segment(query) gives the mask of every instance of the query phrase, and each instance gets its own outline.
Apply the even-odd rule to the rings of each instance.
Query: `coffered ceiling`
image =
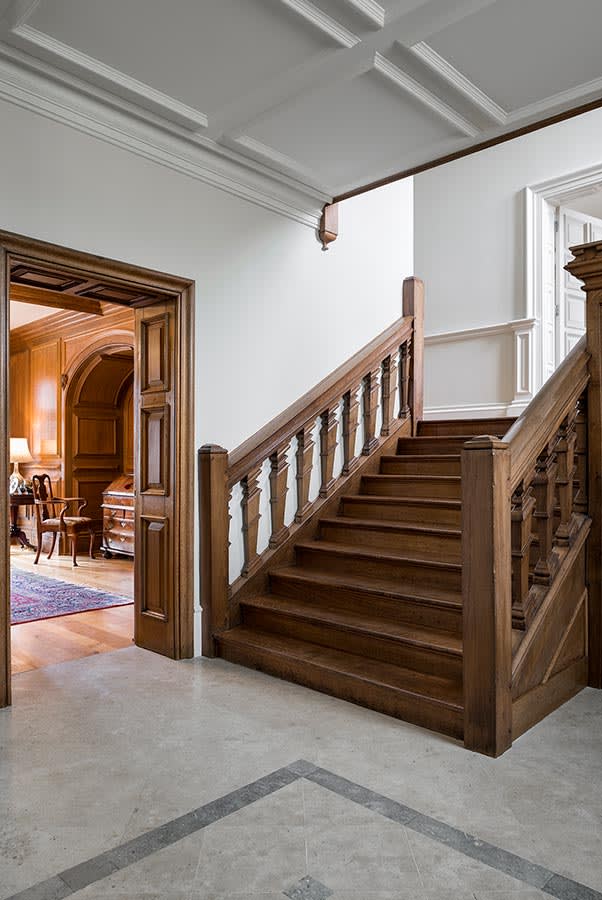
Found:
[[[82,115],[83,98],[95,104],[95,120],[139,140],[189,160],[190,173],[206,179],[243,195],[247,186],[249,199],[302,209],[309,220],[322,203],[361,186],[602,98],[602,3],[598,0],[423,0],[102,0],[0,0],[2,23],[0,51],[0,96],[10,100],[10,85],[23,106],[23,84],[14,76],[17,69],[52,86],[54,103],[59,89],[71,91],[79,101],[62,99],[63,118]]]

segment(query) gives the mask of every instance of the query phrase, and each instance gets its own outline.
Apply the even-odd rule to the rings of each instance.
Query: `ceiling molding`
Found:
[[[40,4],[41,0],[13,0],[8,5],[5,13],[2,17],[2,20],[11,31],[29,20]]]
[[[344,0],[347,4],[353,8],[374,24],[381,28],[385,25],[385,9],[375,0]]]
[[[39,63],[34,67],[19,60],[17,52],[3,44],[0,48],[0,99],[128,151],[314,229],[318,227],[322,206],[333,198],[313,186],[277,173],[241,155],[207,141],[203,144],[197,135],[169,131],[166,127],[134,116],[127,110],[108,103],[99,92],[99,96],[88,90],[88,85],[82,90],[67,82],[63,72],[59,81],[48,77],[49,66]]]
[[[585,103],[592,96],[602,96],[602,77],[601,77],[548,97],[544,99],[509,112],[507,119],[508,124],[517,124],[535,118],[540,118],[542,114],[551,113],[560,108],[573,106],[576,101]]]
[[[23,41],[44,51],[59,61],[83,70],[88,74],[97,77],[171,115],[182,121],[194,131],[208,126],[208,120],[205,114],[149,86],[54,38],[27,25],[23,24],[13,29],[12,33]]]
[[[508,120],[508,113],[491,98],[425,42],[421,42],[408,49],[416,56],[456,89],[472,103],[494,121],[502,125],[506,124]]]
[[[276,166],[282,171],[292,175],[297,178],[301,176],[310,177],[309,173],[300,162],[282,153],[247,134],[242,134],[234,137],[226,136],[223,140],[227,146],[231,146],[235,149],[250,153],[253,157]],[[328,189],[323,188],[325,197]]]
[[[412,95],[433,111],[453,125],[461,132],[470,137],[477,137],[480,133],[479,129],[462,116],[455,110],[381,54],[377,52],[374,57],[374,69],[403,91]]]
[[[307,0],[280,0],[281,3],[295,12],[323,33],[327,35],[337,43],[346,48],[350,48],[361,42],[360,38]]]

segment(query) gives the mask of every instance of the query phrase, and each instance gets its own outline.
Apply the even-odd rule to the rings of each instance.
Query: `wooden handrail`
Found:
[[[400,344],[411,336],[413,321],[412,316],[404,316],[397,320],[378,336],[304,395],[238,447],[228,454],[228,481],[230,488],[241,480],[247,472],[258,466],[282,445],[285,440],[299,432],[305,425],[334,403],[339,401],[342,395],[357,384],[369,370],[380,364],[384,357],[399,348]]]
[[[583,336],[554,373],[504,436],[502,441],[509,446],[511,455],[510,478],[511,488],[514,489],[525,475],[545,443],[549,435],[556,433],[561,423],[583,392],[589,380],[588,366],[591,354],[586,350],[586,337]]]

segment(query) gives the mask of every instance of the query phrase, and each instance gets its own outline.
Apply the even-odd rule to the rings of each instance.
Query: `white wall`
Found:
[[[413,269],[412,182],[405,182],[346,203],[340,214],[340,237],[328,252],[322,252],[311,229],[67,127],[11,105],[0,103],[2,130],[0,178],[0,228],[190,278],[196,281],[196,443],[214,442],[231,449],[280,412],[401,314],[401,282]]]
[[[602,110],[597,110],[422,174],[415,177],[415,273],[426,281],[425,326],[427,335],[486,325],[509,323],[527,316],[524,266],[525,240],[523,193],[524,187],[602,163]],[[502,413],[513,399],[514,363],[512,329],[499,333],[496,350],[491,348],[491,338],[465,337],[451,344],[427,346],[426,407],[452,413],[464,405]]]

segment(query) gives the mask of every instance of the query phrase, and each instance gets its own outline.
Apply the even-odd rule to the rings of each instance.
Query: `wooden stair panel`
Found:
[[[215,636],[220,654],[225,659],[327,693],[424,727],[461,739],[463,734],[462,689],[455,681],[423,673],[288,637],[240,626]]]
[[[420,421],[418,429],[418,436],[442,436],[463,434],[469,434],[474,436],[487,435],[502,437],[516,420],[509,417],[494,417],[482,419],[457,419]]]
[[[461,591],[461,565],[452,563],[445,563],[433,560],[416,559],[405,556],[325,541],[315,541],[296,544],[296,553],[297,565],[316,571],[323,571],[344,575],[356,575],[376,578],[397,579],[401,590],[406,589],[411,592],[417,587],[427,590],[431,587],[439,587],[457,591]]]
[[[438,633],[427,628],[407,625],[376,616],[356,613],[327,606],[318,607],[271,594],[245,600],[241,605],[243,624],[257,630],[270,632],[393,664],[416,671],[462,681],[462,660],[461,639],[456,635]]]
[[[386,475],[376,474],[363,476],[361,482],[361,493],[380,496],[403,496],[460,500],[461,496],[461,476],[397,475]]]
[[[445,475],[460,476],[461,470],[461,454],[437,454],[433,455],[427,454],[418,455],[406,454],[399,454],[391,456],[381,456],[380,474],[399,475],[407,474],[412,475]]]
[[[416,524],[425,526],[459,528],[461,523],[461,501],[453,500],[413,497],[394,497],[362,495],[358,494],[341,497],[339,516],[352,518],[397,521],[407,524]]]
[[[427,595],[402,593],[397,582],[372,579],[362,579],[356,575],[348,578],[320,572],[311,572],[299,567],[287,567],[271,571],[269,589],[280,597],[288,598],[320,607],[326,606],[369,616],[376,616],[399,622],[460,635],[462,626],[462,608],[460,595],[449,590],[431,588]]]
[[[432,559],[450,562],[461,562],[461,534],[460,530],[434,528],[430,526],[407,525],[394,522],[337,517],[320,519],[320,537],[328,542],[395,552],[408,557],[423,559]]]

